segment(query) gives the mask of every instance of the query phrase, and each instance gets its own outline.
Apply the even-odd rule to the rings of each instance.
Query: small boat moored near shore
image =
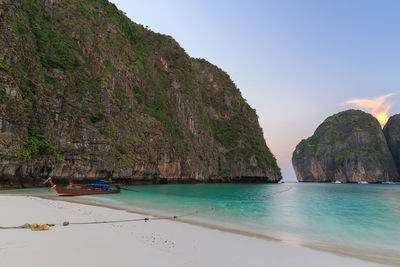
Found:
[[[71,184],[67,187],[56,186],[50,177],[47,181],[51,184],[51,189],[53,189],[61,196],[87,195],[100,194],[107,194],[120,193],[120,187],[116,185],[114,190],[109,184],[107,184],[104,180],[104,183],[95,184],[93,183],[89,185],[77,185],[70,183]]]

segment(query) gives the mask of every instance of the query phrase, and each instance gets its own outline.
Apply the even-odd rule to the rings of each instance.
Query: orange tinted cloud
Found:
[[[395,94],[389,94],[381,96],[375,98],[353,99],[344,102],[343,105],[352,105],[352,106],[360,108],[372,114],[381,124],[385,124],[389,118],[390,110],[393,105],[393,103],[387,103],[387,99],[393,96]]]

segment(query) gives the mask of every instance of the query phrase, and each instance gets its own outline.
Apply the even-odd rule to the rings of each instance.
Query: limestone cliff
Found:
[[[396,115],[391,116],[386,124],[383,129],[384,134],[389,148],[393,156],[394,161],[399,172],[400,172],[400,114],[396,114]]]
[[[14,187],[39,185],[41,178],[51,175],[57,182],[66,182],[70,177],[79,180],[89,180],[111,176],[115,181],[128,183],[145,182],[152,183],[175,182],[277,182],[282,178],[274,157],[266,145],[255,111],[243,99],[239,90],[224,71],[204,60],[190,58],[172,37],[155,33],[131,21],[112,4],[105,0],[0,0],[0,186]]]
[[[358,110],[348,110],[329,117],[318,127],[312,136],[298,144],[293,154],[292,160],[296,175],[298,180],[302,182],[329,182],[337,180],[344,182],[353,182],[366,181],[370,182],[395,181],[399,181],[399,176],[396,170],[392,156],[387,146],[386,141],[378,121],[371,115]]]

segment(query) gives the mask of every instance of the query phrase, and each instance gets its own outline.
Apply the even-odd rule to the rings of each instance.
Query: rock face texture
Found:
[[[302,182],[331,182],[337,180],[343,182],[352,182],[367,181],[372,183],[376,182],[391,181],[399,181],[399,176],[379,123],[373,116],[358,110],[348,110],[329,117],[318,127],[312,136],[298,144],[293,154],[292,161],[295,172],[298,180]]]
[[[390,152],[391,151],[395,163],[399,173],[400,173],[400,114],[396,114],[396,115],[391,116],[386,124],[383,129],[383,132],[385,136]]]
[[[155,33],[131,21],[112,4],[105,0],[84,0],[78,1],[56,0],[0,0],[0,187],[38,186],[43,178],[50,175],[58,182],[66,182],[71,178],[79,181],[110,177],[115,181],[129,183],[239,182],[278,182],[281,178],[280,170],[274,157],[266,145],[256,112],[243,99],[239,90],[224,71],[204,60],[190,58],[172,37]]]

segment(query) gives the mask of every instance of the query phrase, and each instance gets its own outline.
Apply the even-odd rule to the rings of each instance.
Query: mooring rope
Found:
[[[176,219],[189,216],[194,215],[200,212],[201,211],[197,210],[195,212],[179,215],[164,217],[158,217],[150,218],[148,217],[135,219],[113,220],[100,221],[82,222],[72,222],[66,221],[62,223],[52,224],[29,224],[29,223],[19,226],[0,227],[0,230],[11,229],[30,229],[34,230],[35,229],[39,230],[40,228],[44,228],[46,225],[49,228],[40,230],[47,230],[51,227],[58,226],[64,225],[62,226],[73,225],[80,225],[101,224],[113,223],[134,222],[143,221],[148,222],[146,221],[165,220],[176,220]]]
[[[272,193],[271,194],[266,196],[266,198],[270,198],[269,197],[277,195],[288,191],[292,189],[293,187],[294,186],[289,186],[289,188],[276,192]]]
[[[131,191],[136,192],[140,192],[140,191],[132,189],[131,189],[120,187],[121,190]]]
[[[83,222],[71,222],[68,224],[72,225],[76,225],[93,224],[98,224],[115,223],[130,222],[141,221],[168,220],[180,218],[190,216],[199,213],[198,209],[196,212],[192,212],[187,214],[173,216],[163,217],[159,217],[149,218],[147,217],[138,219],[134,219],[116,220],[101,221]]]
[[[0,229],[25,229],[30,228],[30,224],[23,224],[25,225],[18,226],[2,227],[0,227]]]

